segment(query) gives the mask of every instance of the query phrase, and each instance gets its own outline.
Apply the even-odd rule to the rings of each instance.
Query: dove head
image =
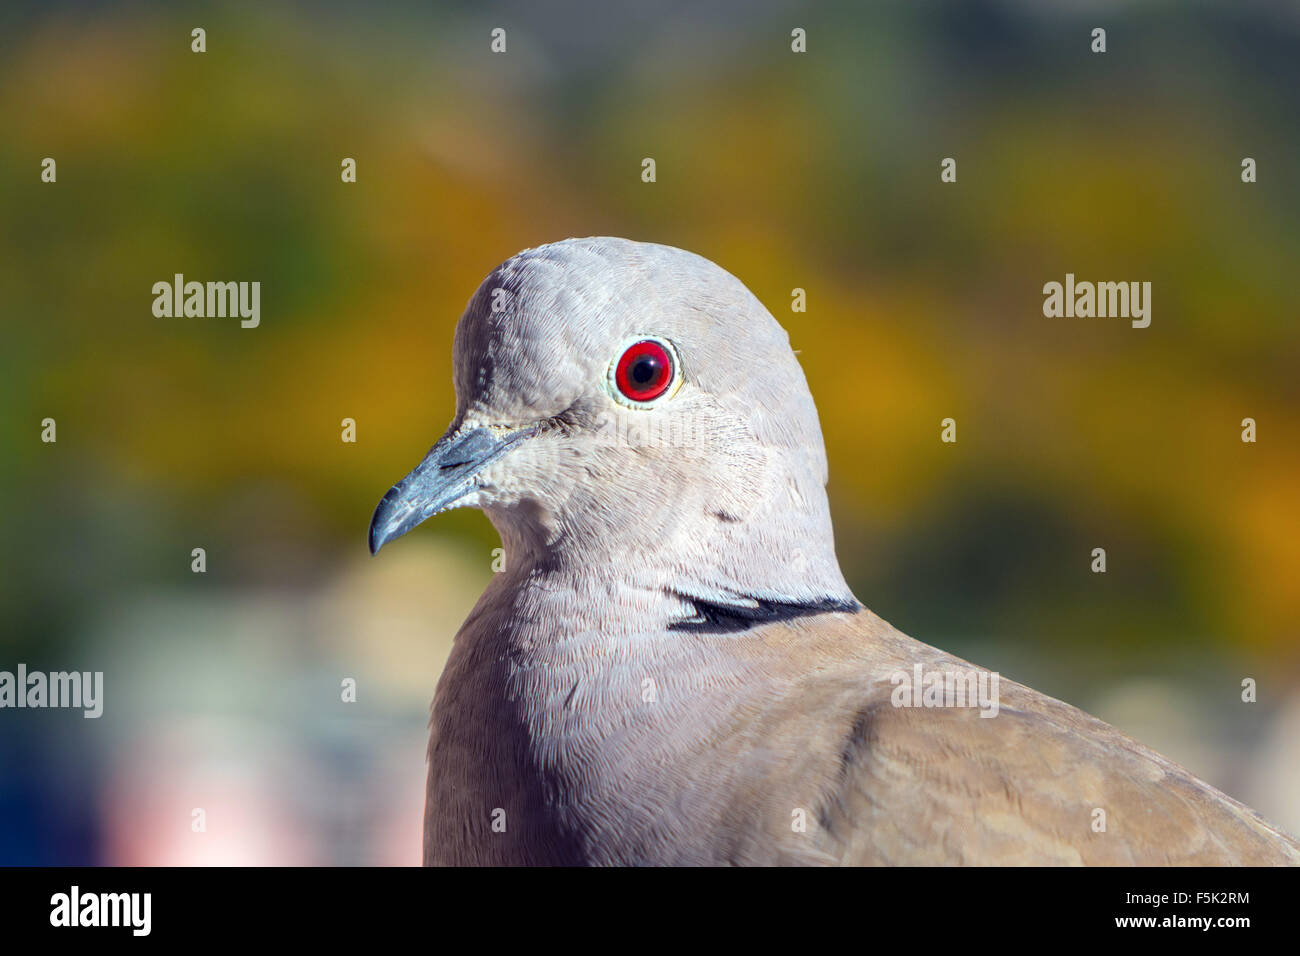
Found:
[[[382,499],[371,523],[372,552],[440,511],[468,505],[484,509],[503,538],[508,565],[618,576],[713,607],[854,603],[836,562],[825,489],[827,464],[815,406],[785,331],[739,280],[701,256],[670,247],[611,238],[571,239],[522,252],[501,265],[478,287],[458,325],[453,350],[457,409],[449,429],[420,464]]]

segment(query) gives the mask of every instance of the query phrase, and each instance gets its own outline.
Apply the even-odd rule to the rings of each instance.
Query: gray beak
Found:
[[[387,492],[376,508],[369,528],[369,546],[373,555],[385,544],[411,530],[430,517],[449,508],[474,489],[477,476],[489,465],[501,457],[515,444],[537,433],[536,426],[510,432],[497,432],[484,428],[477,428],[448,435],[438,442],[414,470]]]

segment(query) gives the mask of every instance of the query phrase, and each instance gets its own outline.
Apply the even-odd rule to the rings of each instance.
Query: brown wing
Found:
[[[841,616],[817,635],[806,630],[799,640],[821,642],[819,657],[828,663],[810,675],[765,720],[764,736],[806,726],[820,714],[821,726],[793,772],[819,782],[803,851],[797,849],[785,859],[853,864],[1102,865],[1300,865],[1300,844],[1250,810],[1108,725],[1068,705],[1010,681],[1000,681],[1000,710],[995,717],[981,717],[975,708],[893,707],[891,675],[919,661],[928,669],[972,666],[904,636],[870,613]]]
[[[1271,865],[1300,863],[1300,847],[1253,812],[1101,722],[1031,691],[1020,691],[1016,697],[1035,696],[986,719],[969,709],[922,710],[894,708],[886,700],[862,709],[846,744],[847,760],[823,812],[825,849],[845,863],[903,863],[1149,865]]]

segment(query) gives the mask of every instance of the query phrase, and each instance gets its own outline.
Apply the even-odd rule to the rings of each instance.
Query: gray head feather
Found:
[[[473,505],[486,511],[506,543],[509,562],[621,577],[625,584],[744,610],[779,604],[855,604],[836,562],[826,494],[827,463],[815,406],[785,331],[740,281],[707,259],[675,248],[614,238],[565,240],[522,252],[495,269],[473,295],[456,330],[453,355],[458,410],[447,434],[422,465],[380,503],[371,532],[375,549],[438,510]],[[610,370],[628,344],[646,336],[670,342],[680,363],[680,386],[649,408],[628,403],[611,384]],[[511,447],[495,450],[467,481],[461,446],[483,443],[487,434]]]

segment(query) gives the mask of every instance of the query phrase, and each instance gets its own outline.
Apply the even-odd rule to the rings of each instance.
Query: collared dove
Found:
[[[827,464],[816,408],[785,331],[738,279],[702,257],[669,246],[588,237],[541,246],[510,258],[483,281],[459,322],[453,343],[456,418],[424,460],[380,501],[369,531],[372,552],[440,511],[469,505],[485,510],[504,543],[506,561],[462,627],[434,695],[423,837],[426,864],[1292,864],[1300,862],[1300,845],[1244,806],[1116,730],[1071,706],[1009,681],[996,683],[996,713],[951,695],[928,707],[900,692],[914,675],[985,674],[898,631],[858,603],[837,566],[826,490]]]

